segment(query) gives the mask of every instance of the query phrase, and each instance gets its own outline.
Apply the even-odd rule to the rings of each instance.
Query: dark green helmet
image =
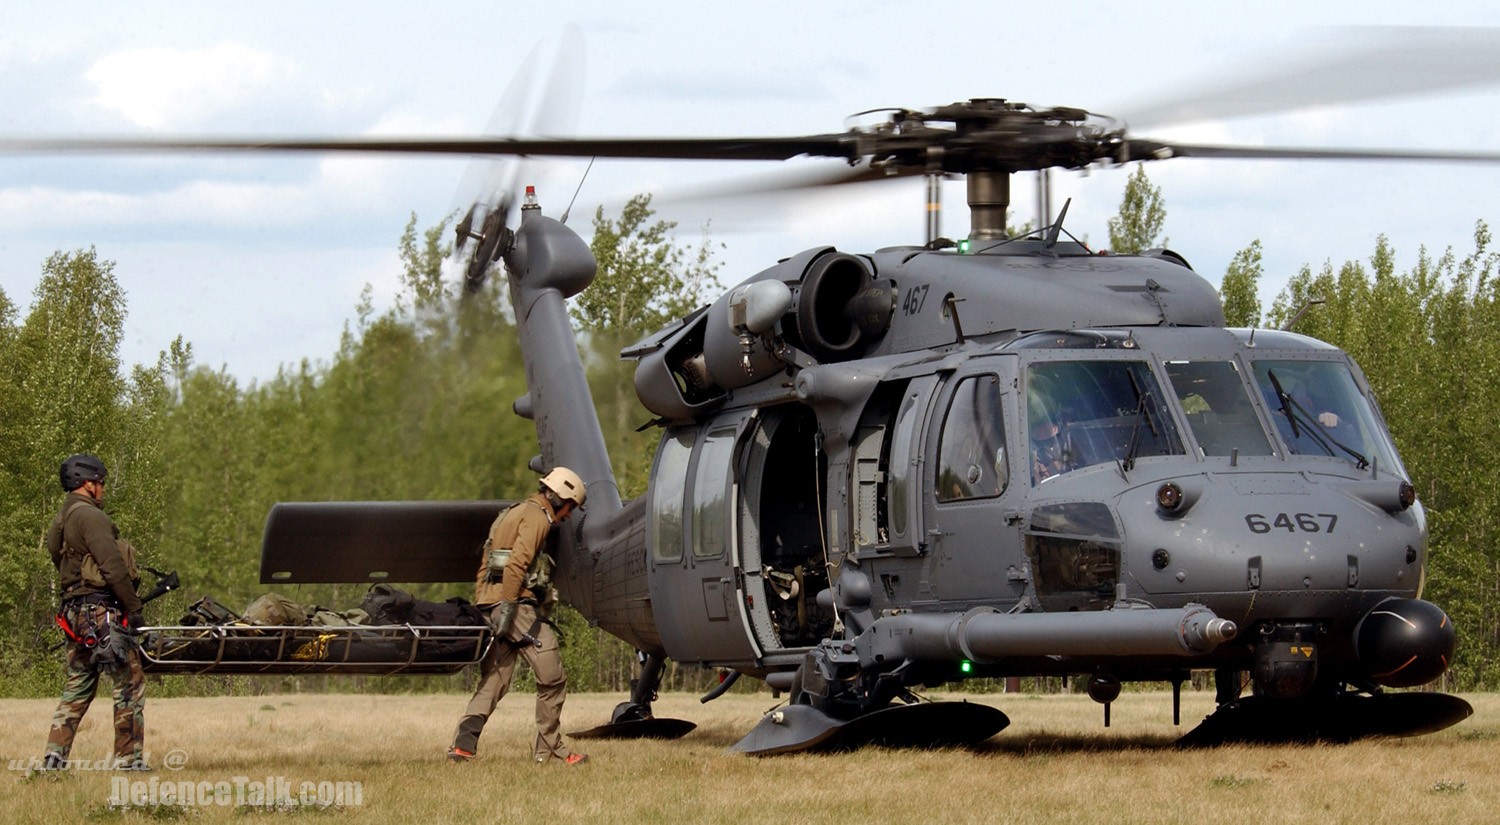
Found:
[[[67,491],[73,491],[89,481],[104,482],[107,476],[107,471],[101,459],[91,454],[75,454],[66,459],[60,467],[60,479],[63,489]]]

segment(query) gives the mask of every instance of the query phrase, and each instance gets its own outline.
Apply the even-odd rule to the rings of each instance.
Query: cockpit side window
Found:
[[[1271,444],[1257,416],[1238,366],[1232,361],[1174,361],[1164,364],[1169,380],[1203,456],[1228,456],[1235,452],[1244,456],[1268,456],[1272,454]]]
[[[1101,360],[1038,362],[1029,367],[1027,406],[1033,483],[1039,483],[1065,473],[1104,462],[1124,462],[1145,457],[1185,453],[1164,395],[1148,364],[1138,361]]]
[[[1005,450],[1005,436],[999,379],[996,375],[981,375],[963,379],[954,391],[943,425],[940,440],[936,500],[943,502],[999,496],[1009,484],[1009,473]]]
[[[1365,395],[1360,391],[1347,364],[1338,361],[1288,360],[1259,360],[1252,363],[1256,382],[1282,440],[1293,455],[1332,456],[1348,460],[1362,468],[1375,461],[1380,468],[1403,473],[1388,435]]]

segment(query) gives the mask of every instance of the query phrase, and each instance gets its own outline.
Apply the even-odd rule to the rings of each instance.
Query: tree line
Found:
[[[283,366],[272,379],[244,384],[226,371],[195,363],[190,342],[170,341],[155,364],[123,367],[118,356],[127,305],[111,262],[94,249],[60,252],[47,259],[27,312],[0,291],[0,590],[0,694],[51,695],[61,680],[61,655],[47,649],[56,642],[54,573],[41,539],[61,500],[55,468],[71,452],[95,452],[110,466],[107,508],[153,568],[180,570],[185,587],[148,608],[152,622],[170,622],[205,594],[238,611],[268,588],[258,583],[261,527],[271,504],[285,500],[516,499],[534,490],[532,425],[507,411],[527,389],[501,277],[467,296],[444,272],[450,219],[422,231],[414,214],[398,244],[402,265],[399,295],[391,309],[375,312],[368,289],[330,359]],[[1488,333],[1500,319],[1500,303],[1488,228],[1480,223],[1470,252],[1421,253],[1411,270],[1397,271],[1395,252],[1383,238],[1367,259],[1303,268],[1267,308],[1259,298],[1262,244],[1256,240],[1234,255],[1221,281],[1226,316],[1232,325],[1281,326],[1312,297],[1324,300],[1296,328],[1349,350],[1368,375],[1427,511],[1432,535],[1425,597],[1444,605],[1459,627],[1460,649],[1446,686],[1489,689],[1500,683],[1493,656],[1500,645],[1500,490],[1489,475],[1500,463],[1500,423],[1486,412],[1500,406],[1500,345]],[[628,497],[643,493],[657,434],[636,432],[646,419],[631,390],[633,366],[615,357],[621,346],[699,305],[720,286],[712,241],[680,242],[672,222],[656,220],[648,196],[640,196],[613,218],[596,211],[592,245],[600,277],[572,306],[621,491]],[[625,691],[631,674],[632,651],[564,610],[565,662],[575,690]],[[1166,215],[1160,191],[1138,169],[1108,230],[1115,252],[1131,252],[1157,245]],[[319,677],[259,678],[160,679],[156,693],[318,689],[331,683]],[[356,678],[331,684],[365,690],[460,689],[466,675],[451,677]],[[358,605],[363,585],[278,587],[294,600],[338,609]],[[666,687],[702,689],[713,676],[688,668],[669,671]],[[428,598],[462,594],[460,587],[413,588]]]

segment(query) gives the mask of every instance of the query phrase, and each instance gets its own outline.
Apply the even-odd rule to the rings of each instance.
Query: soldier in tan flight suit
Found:
[[[60,467],[60,482],[68,494],[47,535],[52,564],[58,569],[61,600],[59,619],[67,636],[66,681],[49,732],[43,766],[47,770],[65,769],[78,727],[96,694],[100,675],[107,674],[113,682],[115,741],[113,767],[126,770],[148,770],[143,752],[145,681],[138,649],[128,638],[114,638],[124,627],[132,630],[141,626],[143,603],[135,591],[133,551],[119,538],[117,529],[102,507],[107,472],[101,460],[94,455],[80,454],[69,457]]]
[[[585,762],[588,756],[570,751],[559,733],[560,716],[566,695],[566,681],[557,636],[545,621],[551,601],[551,559],[545,554],[545,543],[553,524],[564,520],[585,501],[586,487],[577,474],[560,466],[542,478],[537,492],[500,515],[492,525],[477,575],[475,604],[488,613],[495,641],[481,665],[480,681],[457,726],[447,757],[454,763],[470,761],[477,751],[477,741],[489,716],[511,686],[517,655],[525,660],[536,678],[536,735],[533,754],[536,763],[556,762],[572,766]]]

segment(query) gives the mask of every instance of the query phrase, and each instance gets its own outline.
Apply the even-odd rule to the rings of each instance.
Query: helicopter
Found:
[[[617,488],[566,304],[591,284],[597,268],[585,239],[544,211],[536,192],[508,193],[459,222],[460,247],[472,243],[466,281],[477,287],[502,263],[530,389],[512,409],[536,425],[535,472],[569,466],[589,485],[588,505],[552,537],[558,590],[588,621],[640,651],[640,673],[609,722],[574,736],[681,737],[693,723],[656,717],[651,706],[667,659],[731,673],[706,701],[747,675],[786,695],[734,748],[757,756],[865,744],[972,744],[1000,732],[1010,720],[988,704],[921,701],[916,690],[970,678],[1079,676],[1107,714],[1124,681],[1170,682],[1178,719],[1181,685],[1195,669],[1214,671],[1218,709],[1182,741],[1350,739],[1443,730],[1473,713],[1461,697],[1389,690],[1429,684],[1452,662],[1457,635],[1442,608],[1422,599],[1427,550],[1426,517],[1363,372],[1338,347],[1286,330],[1227,328],[1215,288],[1171,250],[1101,255],[1066,231],[1066,211],[1033,233],[1011,238],[1004,226],[1014,174],[1186,157],[1500,161],[1494,154],[1208,146],[1136,138],[1119,122],[1076,108],[1041,108],[998,98],[976,98],[926,110],[888,109],[877,123],[834,133],[796,137],[159,140],[22,141],[21,149],[429,152],[535,157],[779,160],[805,155],[845,161],[838,183],[921,175],[966,178],[970,233],[858,253],[821,245],[792,255],[745,279],[713,302],[626,347],[638,398],[661,434],[645,495],[626,502]],[[476,543],[503,502],[285,502],[269,512],[262,548],[262,583],[459,582],[472,578]]]
[[[558,588],[589,621],[640,650],[644,662],[630,699],[590,735],[678,735],[689,723],[654,718],[650,702],[666,658],[756,677],[789,696],[735,747],[759,755],[870,741],[963,743],[989,738],[1009,720],[984,704],[919,702],[912,690],[971,677],[1080,674],[1106,710],[1125,680],[1182,683],[1195,668],[1215,670],[1220,708],[1187,741],[1257,737],[1336,738],[1442,729],[1471,713],[1459,697],[1381,690],[1425,684],[1444,672],[1456,645],[1451,620],[1421,595],[1426,545],[1425,517],[1361,371],[1340,349],[1286,330],[1226,329],[1216,290],[1170,250],[1104,256],[1065,234],[1065,215],[1028,238],[1004,234],[1010,175],[1020,170],[1191,155],[1197,148],[1128,138],[1120,126],[1076,109],[1038,109],[1004,100],[975,99],[923,112],[900,110],[871,130],[794,139],[676,141],[500,141],[506,152],[751,157],[827,154],[894,170],[967,175],[972,228],[964,242],[898,246],[860,255],[820,246],[789,257],[736,285],[713,303],[628,346],[638,398],[662,432],[646,495],[623,503],[613,478],[565,304],[590,284],[596,267],[585,242],[526,194],[514,231],[496,211],[460,222],[459,235],[475,241],[470,278],[504,261],[530,388],[513,411],[535,423],[541,450],[532,469],[570,466],[592,490],[584,517],[557,539]],[[460,580],[471,572],[472,540],[495,511],[491,504],[279,504],[269,516],[261,565],[267,581],[368,581],[373,570],[395,579]],[[383,558],[369,557],[371,526],[389,538]],[[329,535],[350,536],[348,547],[329,547]]]

